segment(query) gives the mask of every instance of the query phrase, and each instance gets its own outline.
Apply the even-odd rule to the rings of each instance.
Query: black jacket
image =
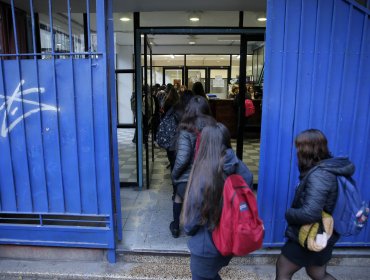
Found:
[[[177,137],[176,152],[176,158],[173,170],[172,171],[171,176],[173,184],[176,185],[180,183],[184,183],[188,181],[194,158],[197,133],[189,131],[185,129],[180,129]],[[215,123],[214,119],[208,116],[204,116],[197,119],[195,124],[196,130],[200,133],[205,126],[211,124]]]
[[[294,199],[291,208],[288,209],[285,215],[288,225],[285,235],[290,240],[298,242],[298,235],[300,226],[317,222],[321,220],[321,214],[323,210],[330,214],[333,212],[337,197],[337,175],[352,176],[355,170],[354,165],[346,158],[341,158],[337,157],[324,160],[307,172],[307,173],[301,180],[296,190]],[[339,239],[339,235],[334,233],[328,244],[333,244]]]
[[[195,148],[196,139],[197,137],[195,133],[190,132],[186,130],[180,130],[177,140],[176,157],[175,163],[171,175],[174,186],[175,185],[186,182],[188,181],[191,169],[193,163]]]

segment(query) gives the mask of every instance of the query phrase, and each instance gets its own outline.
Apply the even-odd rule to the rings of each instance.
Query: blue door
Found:
[[[101,248],[108,248],[110,260],[114,262],[115,236],[115,212],[120,213],[119,199],[115,199],[114,195],[119,196],[117,176],[117,145],[114,141],[116,131],[114,99],[114,81],[111,58],[107,54],[107,50],[112,48],[113,34],[112,26],[108,26],[107,15],[111,14],[111,1],[98,0],[85,2],[87,25],[85,37],[86,42],[85,49],[81,49],[81,38],[74,35],[70,1],[66,1],[66,27],[62,31],[53,24],[56,19],[53,5],[54,1],[48,1],[48,22],[41,22],[31,0],[25,10],[15,7],[13,1],[3,9],[8,9],[9,41],[0,57],[0,242],[8,244],[17,244]],[[41,30],[41,36],[48,36],[50,45],[47,49],[39,49],[38,27],[43,23],[46,27]],[[96,30],[90,29],[90,2],[96,3]],[[26,39],[27,46],[23,46]]]
[[[336,156],[343,155],[349,156],[356,166],[355,178],[364,198],[370,199],[370,190],[369,186],[370,176],[369,168],[370,164],[370,118],[368,113],[370,102],[370,28],[369,23],[370,1],[334,0],[303,0],[299,1],[281,0],[268,1],[266,49],[260,167],[258,197],[260,211],[266,226],[265,246],[280,246],[284,240],[284,232],[286,225],[284,215],[292,200],[298,177],[297,163],[294,146],[294,138],[299,132],[309,128],[318,128],[327,135],[331,152]],[[338,246],[370,246],[370,227],[368,226],[360,235],[341,239]],[[367,3],[362,6],[359,2]]]

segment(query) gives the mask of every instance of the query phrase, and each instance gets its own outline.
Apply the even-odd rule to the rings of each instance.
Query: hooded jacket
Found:
[[[201,215],[199,205],[201,205],[203,201],[194,201],[194,199],[189,199],[187,203],[191,203],[193,207],[199,210],[194,219],[185,224],[184,225],[184,229],[187,234],[192,236],[188,242],[188,246],[191,253],[192,254],[203,257],[210,257],[221,256],[214,244],[212,238],[212,234],[207,225],[199,225]],[[227,149],[226,151],[224,164],[223,169],[226,176],[233,174],[240,174],[247,183],[251,187],[253,183],[253,175],[245,164],[240,160],[237,157],[232,149]],[[200,186],[201,188],[204,186]]]
[[[314,223],[320,221],[322,211],[332,214],[334,210],[337,198],[338,190],[337,177],[338,175],[347,176],[352,176],[355,170],[354,165],[346,158],[340,157],[321,160],[315,167],[311,168],[301,180],[296,190],[294,199],[291,208],[288,209],[285,215],[288,225],[285,234],[287,238],[298,243],[298,236],[299,230],[302,225]],[[328,243],[329,245],[333,245],[339,238],[339,236],[335,231]]]

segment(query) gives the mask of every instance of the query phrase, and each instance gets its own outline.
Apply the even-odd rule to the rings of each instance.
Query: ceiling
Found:
[[[185,1],[171,0],[113,0],[113,19],[116,43],[119,45],[133,45],[133,12],[136,11],[140,12],[140,27],[238,27],[239,23],[239,11],[244,11],[243,27],[265,27],[265,22],[256,21],[258,17],[265,16],[266,4],[266,0],[261,1],[253,0],[189,0]],[[197,46],[238,46],[240,43],[238,36],[216,35],[211,36],[199,35],[195,36],[189,35],[149,35],[150,40],[153,44],[153,47],[160,46],[180,46],[189,47],[189,42],[194,41]],[[83,27],[83,22],[82,14],[86,11],[86,0],[71,0],[71,13],[74,24]],[[67,20],[67,5],[68,1],[51,0],[53,13],[58,14]],[[49,0],[33,0],[34,6],[34,11],[43,14],[47,17]],[[94,0],[90,0],[91,10],[91,28],[93,32],[96,30],[96,17]],[[30,9],[29,5],[30,1],[18,0],[14,0],[15,6],[24,10],[29,11]],[[189,18],[195,12],[200,19],[198,22],[191,22]],[[127,17],[131,20],[125,23],[119,19],[123,17]],[[10,0],[5,0],[5,2],[10,2]]]

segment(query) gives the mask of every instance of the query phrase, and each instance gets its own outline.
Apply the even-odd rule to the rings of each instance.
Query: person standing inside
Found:
[[[327,264],[331,258],[334,245],[338,240],[340,236],[334,231],[329,239],[325,248],[320,251],[312,251],[300,245],[299,240],[299,233],[301,226],[318,222],[321,222],[323,211],[331,215],[334,210],[338,192],[337,175],[352,176],[355,170],[354,165],[346,158],[333,157],[329,151],[326,137],[320,130],[314,129],[310,129],[302,132],[296,137],[295,142],[297,153],[300,183],[296,189],[294,199],[291,208],[288,209],[285,215],[288,225],[285,233],[287,240],[276,263],[276,279],[280,280],[291,279],[294,273],[304,267],[309,277],[316,280],[329,280],[335,278],[326,271]]]
[[[180,222],[180,216],[185,192],[191,168],[193,163],[197,136],[205,126],[212,124],[216,122],[211,115],[211,111],[208,102],[204,97],[198,96],[193,96],[190,100],[187,106],[186,106],[184,114],[178,127],[178,132],[176,148],[176,156],[174,166],[171,175],[172,180],[175,190],[175,195],[173,203],[173,220],[170,224],[170,230],[174,238],[178,237],[180,232],[179,228]]]
[[[220,220],[222,209],[222,198],[224,182],[227,176],[234,174],[240,174],[248,185],[252,187],[253,181],[253,175],[244,163],[238,159],[231,147],[229,130],[221,123],[217,123],[203,128],[200,138],[200,142],[189,180],[185,197],[183,213],[182,215],[185,232],[191,236],[188,245],[191,254],[190,265],[193,280],[221,279],[218,273],[222,267],[227,266],[233,256],[223,256],[219,253],[212,240],[212,232],[217,226]]]

